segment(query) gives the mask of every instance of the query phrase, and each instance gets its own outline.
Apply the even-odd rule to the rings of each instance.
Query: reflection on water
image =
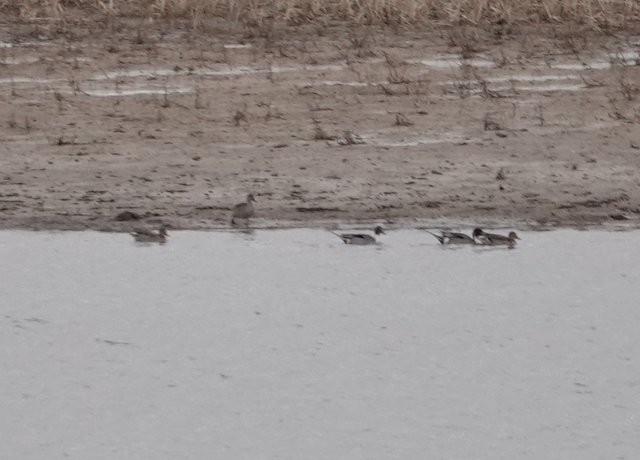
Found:
[[[415,230],[389,231],[377,246],[347,246],[328,231],[299,229],[282,231],[174,232],[166,245],[136,246],[129,234],[0,232],[0,329],[1,458],[193,458],[376,459],[458,458],[632,458],[640,449],[636,420],[640,407],[637,358],[640,354],[638,292],[640,269],[640,232],[562,231],[524,234],[516,250],[468,247],[451,249],[441,247],[431,235]]]

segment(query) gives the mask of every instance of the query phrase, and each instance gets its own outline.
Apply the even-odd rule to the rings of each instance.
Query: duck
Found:
[[[249,193],[246,198],[245,202],[237,204],[232,207],[232,215],[231,224],[235,226],[235,219],[243,219],[247,220],[255,214],[255,210],[252,203],[256,201],[254,195],[251,193]]]
[[[516,240],[520,239],[514,231],[511,231],[507,236],[485,232],[479,228],[475,228],[473,232],[473,239],[477,241],[479,244],[486,245],[506,245],[512,248],[516,245]]]
[[[359,234],[355,233],[349,234],[340,234],[332,232],[342,240],[345,244],[358,245],[371,245],[377,243],[376,237],[368,234]],[[381,225],[374,228],[374,234],[378,236],[385,233]]]
[[[168,236],[167,229],[167,225],[161,224],[157,232],[152,230],[146,229],[137,229],[130,233],[134,238],[136,242],[149,243],[159,243],[164,244],[166,241]]]
[[[463,233],[446,231],[441,231],[441,235],[438,235],[427,230],[427,234],[428,233],[432,235],[443,245],[448,244],[476,244],[476,241],[471,237]]]

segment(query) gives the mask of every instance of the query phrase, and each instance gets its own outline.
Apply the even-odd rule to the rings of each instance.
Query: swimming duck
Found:
[[[510,247],[514,247],[516,243],[516,240],[520,239],[515,232],[511,232],[506,236],[497,234],[487,233],[480,228],[476,228],[473,232],[473,238],[481,244],[486,245],[506,245]]]
[[[454,232],[446,231],[441,231],[441,235],[438,235],[429,231],[426,232],[432,235],[442,244],[476,244],[476,241],[471,237],[463,233]]]
[[[251,193],[249,193],[246,198],[245,202],[234,205],[232,209],[232,216],[231,223],[232,225],[236,224],[235,219],[245,219],[247,220],[255,214],[254,205],[251,203],[256,201],[254,195]]]
[[[370,245],[376,243],[376,239],[374,236],[367,234],[339,234],[332,232],[342,240],[345,244],[360,245]],[[381,226],[376,226],[373,233],[377,236],[385,233]]]
[[[165,243],[168,236],[167,229],[166,225],[162,224],[159,228],[157,232],[152,230],[146,229],[137,229],[130,233],[134,237],[135,241],[140,242],[144,242],[151,243],[156,242],[161,244]]]

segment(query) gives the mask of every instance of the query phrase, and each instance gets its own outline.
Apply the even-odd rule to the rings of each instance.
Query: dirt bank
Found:
[[[147,224],[162,221],[178,228],[214,228],[229,224],[229,208],[251,191],[258,197],[256,225],[324,225],[332,222],[391,221],[409,225],[436,225],[442,223],[505,223],[516,226],[600,224],[610,222],[640,223],[640,39],[633,28],[606,36],[560,27],[526,31],[453,29],[425,32],[335,27],[289,29],[274,36],[250,39],[244,33],[200,36],[188,31],[130,27],[109,33],[55,34],[55,24],[6,24],[0,26],[0,227],[45,229],[125,229],[133,223],[114,220],[123,210],[139,214]]]

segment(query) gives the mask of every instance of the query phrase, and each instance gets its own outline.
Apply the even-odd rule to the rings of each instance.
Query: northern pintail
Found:
[[[488,245],[506,245],[510,247],[514,247],[516,243],[516,240],[520,239],[514,231],[510,232],[507,236],[484,232],[481,228],[476,228],[473,232],[473,237],[479,244]]]
[[[254,215],[255,213],[254,207],[252,203],[256,201],[254,195],[251,193],[249,193],[246,198],[245,202],[234,205],[232,209],[232,215],[231,224],[236,224],[235,219],[248,219]]]
[[[463,233],[446,231],[441,231],[441,235],[438,235],[427,230],[427,234],[428,233],[432,235],[443,245],[448,244],[476,244],[476,241],[471,237]]]
[[[167,229],[166,225],[162,224],[159,228],[157,232],[152,230],[146,229],[137,229],[130,233],[134,237],[135,241],[139,242],[154,243],[165,243],[168,236]]]
[[[370,245],[376,243],[376,239],[374,236],[367,234],[359,234],[355,233],[351,234],[340,234],[332,232],[342,240],[345,244],[360,245]],[[377,236],[385,233],[381,226],[376,226],[373,233]]]

